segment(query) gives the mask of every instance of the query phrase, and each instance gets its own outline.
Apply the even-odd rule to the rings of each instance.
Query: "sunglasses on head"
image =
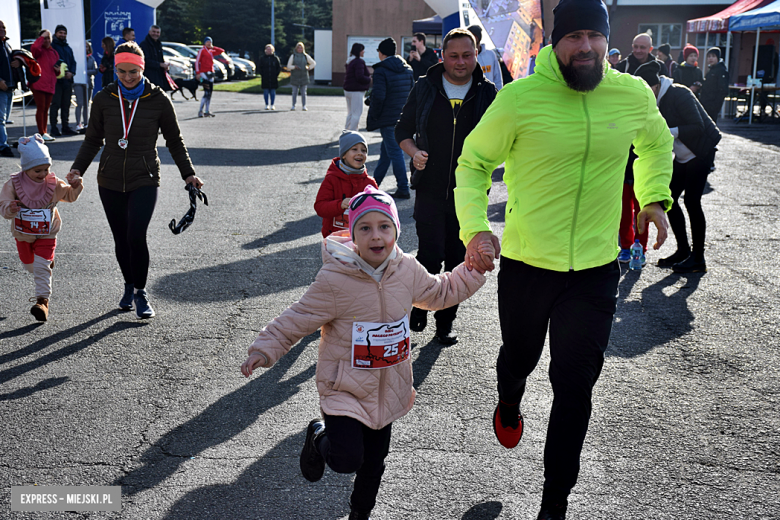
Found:
[[[355,197],[350,204],[349,209],[353,211],[360,207],[369,197],[374,199],[379,202],[388,206],[391,206],[391,202],[386,199],[389,198],[385,195],[381,195],[366,193]]]

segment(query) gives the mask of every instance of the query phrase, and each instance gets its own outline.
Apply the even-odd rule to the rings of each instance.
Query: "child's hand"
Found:
[[[491,242],[483,242],[478,245],[477,251],[481,254],[489,257],[492,262],[495,258],[495,249]]]
[[[21,208],[20,204],[19,206],[19,201],[15,200],[10,202],[9,207],[8,205],[9,212],[14,214],[18,213]]]
[[[73,170],[66,175],[66,179],[72,188],[78,188],[82,183],[82,179],[80,175],[76,170]]]
[[[344,198],[341,203],[341,208],[345,210],[349,207],[349,204],[351,199],[347,198]]]
[[[244,376],[248,377],[252,375],[254,369],[260,366],[266,362],[266,358],[261,353],[255,352],[250,354],[246,361],[241,365],[241,371]]]

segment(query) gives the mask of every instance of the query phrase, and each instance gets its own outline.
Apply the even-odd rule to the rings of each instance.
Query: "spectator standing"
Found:
[[[729,92],[729,74],[725,64],[721,58],[721,49],[718,47],[712,47],[707,52],[706,60],[707,58],[708,71],[703,83],[700,94],[700,101],[702,105],[711,119],[716,123],[724,101]]]
[[[701,70],[698,66],[699,51],[695,46],[688,44],[683,48],[683,57],[684,61],[676,68],[673,77],[674,83],[681,84],[689,88],[693,93],[697,95],[703,83],[703,75]]]
[[[171,91],[172,89],[166,76],[170,65],[164,61],[164,56],[160,39],[161,31],[160,27],[152,24],[146,37],[140,44],[140,48],[144,52],[146,67],[144,71],[145,76],[154,84],[161,88],[165,92]]]
[[[665,64],[669,73],[668,77],[673,77],[674,72],[678,65],[671,57],[671,45],[668,43],[664,43],[658,47],[657,56],[658,60],[659,60]]]
[[[101,44],[103,51],[103,55],[99,69],[102,75],[102,88],[106,87],[110,84],[114,82],[114,52],[115,46],[113,38],[109,37],[106,37],[101,40]]]
[[[635,36],[632,43],[632,53],[626,58],[620,61],[614,69],[624,73],[633,74],[638,67],[643,64],[656,59],[651,53],[653,49],[652,37],[646,33],[642,33]],[[663,75],[669,76],[668,70],[665,64],[661,63],[661,70]]]
[[[382,137],[380,157],[374,172],[374,177],[379,187],[391,164],[397,184],[397,191],[391,195],[395,198],[406,199],[411,198],[403,153],[395,138],[395,128],[414,83],[413,70],[396,52],[397,46],[394,38],[387,38],[379,44],[377,51],[381,62],[374,64],[373,87],[367,119],[367,131],[379,130]]]
[[[44,140],[48,142],[56,140],[46,130],[53,97],[56,91],[57,78],[60,68],[60,57],[58,53],[52,46],[52,37],[50,32],[45,29],[40,32],[36,41],[32,44],[31,49],[33,56],[39,63],[41,70],[41,76],[39,80],[29,85],[32,92],[36,107],[36,114],[35,118],[38,130]],[[57,126],[52,126],[53,131]]]
[[[292,88],[292,105],[291,110],[294,111],[296,107],[298,93],[301,92],[302,110],[307,111],[306,103],[307,99],[307,88],[309,81],[309,71],[314,69],[316,65],[315,60],[305,52],[305,47],[302,42],[298,42],[294,52],[290,57],[287,64],[287,69],[291,71],[290,84]]]
[[[608,54],[608,59],[611,68],[615,69],[618,64],[621,60],[621,54],[620,50],[616,48],[611,48]]]
[[[88,124],[88,119],[89,107],[94,87],[94,78],[98,71],[98,67],[92,52],[92,47],[90,42],[86,42],[86,60],[87,84],[75,84],[74,87],[77,103],[75,114],[77,132],[81,132]]]
[[[493,50],[487,50],[485,45],[481,44],[482,36],[482,29],[477,25],[473,25],[467,28],[474,36],[476,40],[478,53],[477,61],[482,70],[484,77],[495,85],[496,90],[500,90],[503,86],[502,73],[498,57]]]
[[[4,22],[0,19],[0,156],[5,157],[14,157],[12,150],[7,141],[7,137],[6,124],[10,116],[13,101],[14,81],[12,68],[19,67],[19,63],[11,58],[12,50],[7,40],[6,29]]]
[[[453,29],[444,38],[442,44],[442,62],[429,68],[427,74],[417,81],[409,96],[395,130],[396,139],[401,147],[412,159],[412,185],[416,191],[414,214],[419,245],[417,260],[432,274],[439,274],[444,263],[444,271],[450,271],[463,261],[466,249],[459,236],[460,230],[454,204],[455,170],[466,138],[496,97],[496,86],[486,79],[477,61],[478,43],[470,29]],[[452,345],[458,341],[452,331],[458,305],[435,312],[436,330],[435,337],[441,344]],[[414,307],[410,314],[410,329],[419,332],[427,326],[427,311]]]
[[[276,90],[278,87],[278,77],[282,69],[279,57],[275,53],[275,48],[271,43],[265,46],[264,54],[259,61],[259,66],[266,110],[275,110],[275,102]]]
[[[656,106],[652,92],[637,78],[604,69],[610,27],[606,5],[600,0],[562,0],[555,9],[551,45],[540,50],[534,74],[505,86],[465,142],[456,173],[455,201],[463,240],[467,245],[466,266],[479,270],[493,269],[495,263],[478,250],[487,237],[496,242],[489,229],[487,192],[494,168],[506,160],[507,168],[503,178],[508,191],[498,284],[498,310],[503,341],[497,361],[498,396],[491,426],[500,444],[511,449],[519,443],[524,426],[520,408],[527,380],[540,360],[548,330],[550,355],[549,377],[554,394],[544,449],[544,483],[538,520],[565,520],[569,494],[578,480],[580,458],[592,411],[593,390],[601,372],[615,314],[620,276],[615,238],[619,226],[621,185],[629,146],[633,142],[639,157],[635,163],[637,195],[643,206],[639,219],[642,230],[652,221],[658,228],[657,248],[665,241],[668,226],[663,209],[671,204],[672,137]],[[514,464],[512,456],[501,459],[524,473],[525,469]]]
[[[673,173],[670,185],[673,204],[668,214],[671,227],[677,242],[677,250],[672,256],[659,260],[658,267],[670,267],[677,273],[707,272],[704,255],[706,228],[706,221],[701,204],[701,199],[712,162],[712,155],[721,137],[720,132],[697,99],[689,89],[665,77],[658,77],[658,71],[651,65],[645,65],[636,71],[650,86],[656,96],[658,107],[674,138],[674,150]],[[688,240],[684,215],[678,201],[684,191],[685,205],[689,217],[692,236],[692,249]]]
[[[357,131],[363,110],[364,102],[364,95],[371,83],[371,77],[366,64],[363,58],[365,51],[365,46],[359,43],[354,43],[350,52],[350,56],[346,63],[346,72],[343,87],[347,105],[347,117],[344,130]]]
[[[429,68],[439,62],[438,57],[433,49],[426,47],[426,36],[422,33],[415,33],[411,42],[411,49],[407,61],[412,68],[414,81],[416,81],[420,76],[424,76]]]
[[[122,36],[117,43],[117,46],[127,42],[135,41],[135,33],[134,29],[129,27],[125,27],[122,31]]]
[[[52,99],[50,111],[51,136],[70,135],[76,135],[75,131],[69,127],[69,114],[73,89],[73,80],[77,64],[72,49],[67,42],[67,28],[63,25],[58,25],[55,30],[54,38],[50,44],[59,55],[61,62],[66,66],[64,74],[60,71],[55,87],[55,91]],[[58,113],[60,114],[62,123],[62,132],[57,129]]]
[[[196,59],[196,76],[203,86],[204,92],[197,117],[216,117],[210,110],[210,104],[212,96],[214,80],[213,63],[213,56],[223,53],[224,49],[214,46],[212,38],[207,36],[204,40],[204,44],[198,53]]]

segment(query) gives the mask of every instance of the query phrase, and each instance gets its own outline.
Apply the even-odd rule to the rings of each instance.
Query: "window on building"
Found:
[[[682,24],[673,24],[656,23],[652,24],[639,24],[637,34],[643,33],[647,33],[651,35],[653,42],[653,46],[657,48],[660,44],[669,43],[672,48],[681,48],[683,44],[682,36],[683,32],[683,28]]]
[[[720,47],[725,47],[727,42],[727,33],[710,33],[708,38],[706,33],[699,33],[695,35],[695,43],[696,47],[701,48],[717,46]],[[689,35],[689,41],[692,41],[694,35]]]

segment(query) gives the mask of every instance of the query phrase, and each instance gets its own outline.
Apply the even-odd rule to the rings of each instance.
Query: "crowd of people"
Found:
[[[479,28],[453,29],[442,40],[440,61],[419,34],[407,59],[399,55],[395,40],[387,38],[377,46],[379,61],[368,70],[362,44],[353,45],[346,67],[347,120],[339,141],[339,156],[332,159],[313,206],[321,221],[323,267],[303,296],[260,332],[240,370],[248,378],[257,369],[270,367],[304,336],[322,330],[316,378],[322,415],[309,422],[299,464],[304,478],[316,483],[328,467],[339,473],[356,473],[350,504],[352,520],[366,520],[374,509],[390,446],[392,423],[410,411],[415,400],[410,355],[410,336],[427,328],[428,312],[434,310],[435,338],[442,345],[455,345],[458,304],[476,293],[502,256],[498,285],[498,317],[503,341],[496,362],[497,395],[489,427],[503,448],[516,448],[525,430],[521,403],[549,332],[550,376],[554,395],[544,450],[544,481],[538,520],[564,520],[570,494],[577,481],[592,408],[592,392],[601,372],[615,312],[624,246],[638,239],[646,250],[649,224],[657,227],[656,250],[666,241],[670,221],[678,251],[657,263],[681,273],[704,272],[705,221],[700,199],[720,136],[716,123],[724,68],[714,48],[706,80],[696,75],[698,53],[686,47],[682,64],[667,63],[669,47],[662,44],[663,59],[655,58],[650,34],[637,35],[628,58],[609,48],[609,12],[601,0],[561,0],[555,9],[551,42],[538,53],[533,74],[503,86],[497,56],[482,46]],[[145,320],[155,315],[146,290],[150,261],[146,235],[161,185],[156,135],[161,131],[184,182],[198,190],[204,183],[197,177],[166,90],[165,63],[160,54],[159,27],[153,26],[143,42],[101,42],[106,54],[99,67],[116,75],[94,98],[84,141],[64,181],[53,175],[45,131],[20,141],[21,169],[1,188],[0,213],[12,222],[20,261],[35,277],[34,317],[47,320],[57,232],[62,225],[56,203],[75,201],[83,189],[83,175],[102,147],[96,180],[124,282],[118,306]],[[55,70],[67,57],[66,29],[57,27],[54,40],[43,30],[33,49],[50,74],[34,91],[44,106],[51,99],[53,129],[76,64]],[[503,163],[508,196],[502,239],[492,233],[487,214],[493,172]],[[306,88],[314,61],[300,42],[287,62],[293,88],[292,111],[300,94],[302,110],[306,110]],[[401,228],[395,199],[409,199],[415,189],[414,217],[419,244],[416,256],[404,253],[397,243]],[[266,109],[274,111],[281,62],[269,44],[260,63]],[[207,89],[198,116],[210,116],[211,59],[219,50],[208,37],[197,57],[199,78]],[[366,130],[381,133],[379,160],[371,177],[367,169],[368,141],[357,130],[370,85]],[[392,195],[378,189],[391,165],[398,186]],[[683,192],[693,235],[689,244],[678,200]],[[68,126],[67,113],[62,111],[63,133]]]

